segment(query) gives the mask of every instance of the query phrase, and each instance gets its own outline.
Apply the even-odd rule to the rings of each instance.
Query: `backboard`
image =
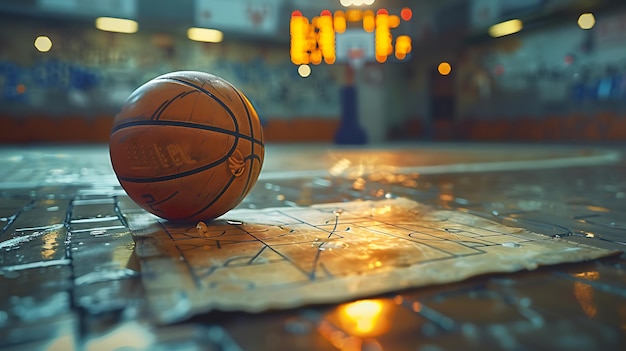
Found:
[[[373,32],[367,32],[360,29],[347,29],[345,32],[336,34],[335,42],[336,46],[336,59],[338,63],[349,63],[353,68],[357,69],[362,67],[367,62],[373,61],[375,57],[375,38]]]

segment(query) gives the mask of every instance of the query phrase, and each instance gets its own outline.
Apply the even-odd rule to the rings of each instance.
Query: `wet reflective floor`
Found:
[[[484,275],[455,283],[404,290],[344,303],[256,313],[211,311],[174,324],[156,324],[148,313],[145,287],[132,233],[123,219],[131,203],[115,179],[110,166],[106,145],[72,145],[64,146],[1,147],[0,153],[0,350],[112,350],[326,350],[557,350],[619,350],[626,344],[626,262],[620,254],[596,261],[542,267],[532,271]],[[249,209],[307,206],[326,203],[404,197],[436,208],[459,211],[545,235],[610,250],[623,251],[626,243],[626,161],[622,160],[623,145],[589,146],[472,144],[404,144],[350,149],[328,145],[269,145],[263,172],[254,189],[239,207]]]

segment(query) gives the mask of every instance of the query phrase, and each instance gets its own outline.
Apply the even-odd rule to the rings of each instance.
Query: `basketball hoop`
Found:
[[[363,48],[357,47],[353,47],[355,48],[349,48],[347,54],[348,62],[352,68],[356,70],[360,69],[363,65],[365,61],[365,51]]]

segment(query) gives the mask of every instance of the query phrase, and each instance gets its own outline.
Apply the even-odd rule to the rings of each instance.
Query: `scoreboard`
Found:
[[[326,10],[321,11],[319,15],[310,19],[304,16],[301,11],[296,10],[292,12],[290,22],[290,56],[292,63],[299,65],[312,64],[316,65],[321,63],[334,64],[337,60],[338,54],[345,54],[346,47],[338,45],[337,38],[347,31],[357,29],[368,35],[373,35],[373,58],[380,63],[385,63],[390,56],[399,61],[406,60],[412,49],[411,37],[408,33],[408,24],[412,17],[412,10],[406,6],[400,10],[398,14],[394,14],[385,9],[371,10],[352,9],[345,11],[340,10],[333,12]],[[394,37],[396,31],[401,32]]]

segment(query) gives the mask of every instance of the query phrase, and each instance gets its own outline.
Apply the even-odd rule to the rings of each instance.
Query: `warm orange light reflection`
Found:
[[[607,208],[598,206],[588,205],[590,206],[586,206],[587,208],[588,209],[595,212],[609,212],[611,211]]]
[[[140,349],[148,349],[154,343],[154,335],[144,326],[136,322],[126,322],[113,330],[101,336],[91,338],[86,344],[84,349],[88,351],[95,350]]]
[[[453,201],[455,197],[449,194],[440,194],[439,196],[440,200],[445,201]]]
[[[597,313],[597,308],[594,301],[594,293],[593,288],[590,284],[586,284],[578,281],[574,283],[574,295],[576,299],[580,305],[584,313],[590,318],[594,318]],[[595,271],[588,271],[590,272],[585,272],[574,274],[575,277],[593,281],[598,280],[600,276],[599,272]]]
[[[353,351],[362,350],[362,341],[360,338],[348,335],[337,329],[330,323],[326,321],[322,321],[318,327],[318,331],[322,337],[323,337],[327,340],[334,346],[338,349],[344,351]]]
[[[366,300],[361,300],[345,304],[339,307],[338,311],[338,315],[342,328],[352,335],[359,336],[376,336],[384,333],[390,328],[390,320],[386,317],[389,301],[380,299],[370,299]]]
[[[372,210],[372,215],[378,215],[382,216],[391,212],[392,210],[391,206],[390,205],[386,205],[373,209]],[[385,190],[377,192],[377,197],[381,197],[384,195],[384,191]]]
[[[41,256],[42,259],[52,259],[55,253],[57,252],[59,236],[60,234],[58,230],[56,230],[46,234],[42,237]]]
[[[134,241],[126,245],[116,247],[112,252],[111,263],[119,267],[129,267],[129,262],[131,262],[134,249]]]

